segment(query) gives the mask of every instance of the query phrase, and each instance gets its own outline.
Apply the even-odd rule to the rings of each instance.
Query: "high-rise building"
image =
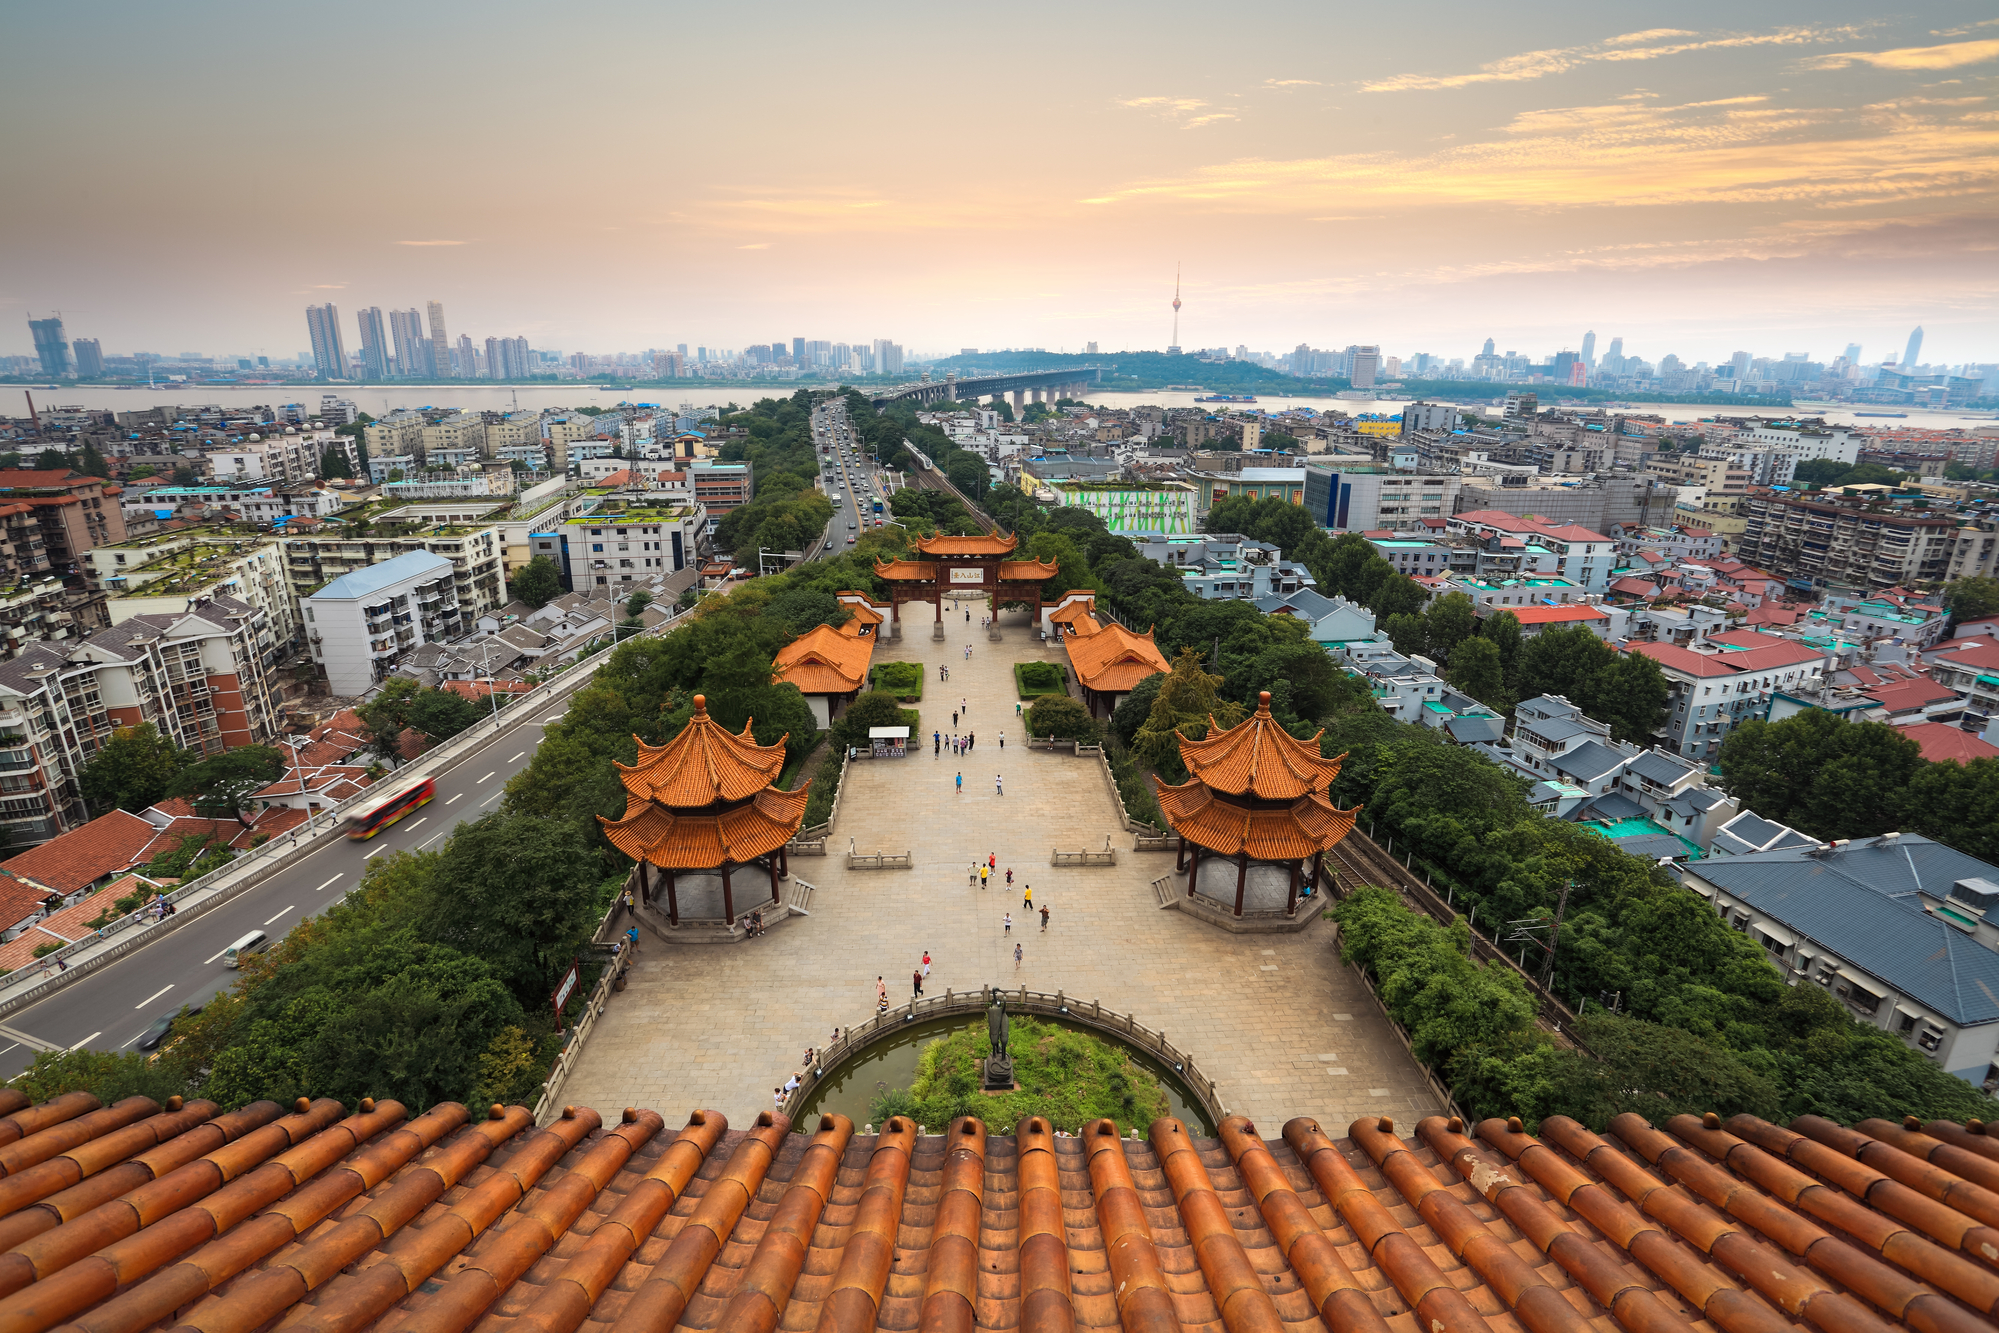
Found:
[[[313,359],[318,377],[322,379],[346,378],[347,359],[336,307],[330,302],[323,305],[308,306],[306,312]]]
[[[806,348],[807,340],[802,337],[793,337],[791,344],[792,350],[791,355],[794,366],[804,366],[806,362]]]
[[[102,376],[105,368],[99,340],[78,338],[72,344],[77,375],[84,377]]]
[[[391,352],[382,311],[379,307],[367,307],[358,312],[362,359],[366,377],[372,379],[385,379],[389,377]]]
[[[438,378],[448,378],[452,376],[451,346],[446,328],[444,309],[441,303],[433,300],[427,303],[431,356],[430,373]]]
[[[460,378],[478,378],[478,355],[469,336],[461,334],[457,342],[456,352],[457,356],[456,373]]]
[[[887,339],[876,339],[873,344],[875,373],[888,375],[901,374],[903,367],[903,348]]]
[[[389,314],[389,322],[394,344],[394,374],[406,380],[430,375],[430,342],[424,330],[422,315],[414,308],[406,310],[392,310]]]
[[[1349,347],[1349,380],[1353,388],[1370,388],[1374,385],[1381,361],[1380,347],[1371,345]]]
[[[487,338],[485,353],[488,377],[496,380],[526,378],[529,373],[527,340],[523,337],[511,338]]]
[[[1086,344],[1085,354],[1092,355],[1098,354],[1099,350],[1099,344],[1095,341],[1091,341]]]
[[[1596,363],[1595,358],[1596,335],[1593,329],[1585,332],[1582,342],[1580,358],[1585,367],[1594,368]]]
[[[1623,341],[1621,336],[1612,338],[1609,348],[1608,358],[1621,362],[1623,355]]]
[[[1495,340],[1489,337],[1484,342],[1480,356],[1491,357],[1495,355]]]
[[[1911,373],[1918,362],[1924,335],[1923,327],[1917,326],[1910,334],[1900,368],[1903,374]]]
[[[1862,351],[1862,345],[1857,343],[1851,343],[1846,346],[1844,354],[1846,361],[1851,365],[1858,365],[1861,359]]]
[[[1731,358],[1731,366],[1734,372],[1734,378],[1738,381],[1748,380],[1752,367],[1753,357],[1752,353],[1745,351],[1736,351]]]
[[[62,320],[60,315],[40,320],[29,319],[29,324],[36,352],[40,360],[42,373],[51,377],[60,377],[70,370],[69,351]]]

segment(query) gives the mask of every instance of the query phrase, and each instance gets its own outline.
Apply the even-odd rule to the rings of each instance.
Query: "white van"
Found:
[[[263,930],[253,930],[238,940],[225,951],[223,957],[223,964],[226,968],[237,969],[244,956],[261,952],[269,947],[270,939]]]

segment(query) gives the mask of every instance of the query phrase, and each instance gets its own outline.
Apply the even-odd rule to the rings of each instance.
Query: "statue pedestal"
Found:
[[[1004,1093],[1018,1090],[1010,1059],[996,1059],[988,1058],[980,1060],[981,1091],[987,1093]]]

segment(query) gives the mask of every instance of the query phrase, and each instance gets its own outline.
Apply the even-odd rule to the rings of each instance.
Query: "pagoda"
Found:
[[[1359,807],[1340,811],[1328,794],[1346,756],[1326,760],[1321,754],[1318,736],[1301,741],[1283,730],[1271,715],[1269,692],[1263,692],[1253,716],[1226,730],[1211,722],[1207,739],[1196,741],[1179,735],[1180,754],[1192,777],[1178,787],[1155,781],[1159,806],[1179,840],[1176,869],[1188,872],[1188,897],[1233,903],[1234,916],[1243,917],[1246,901],[1259,910],[1275,911],[1281,886],[1284,916],[1294,913],[1301,884],[1317,886],[1320,856],[1351,832]]]
[[[767,871],[772,904],[780,902],[778,880],[789,873],[785,848],[802,823],[810,783],[788,792],[774,787],[785,760],[784,739],[766,747],[754,741],[748,721],[740,734],[730,733],[708,714],[705,696],[695,695],[693,716],[685,728],[667,744],[655,747],[639,741],[636,763],[617,766],[627,794],[627,810],[618,820],[598,817],[611,844],[636,861],[639,897],[649,904],[653,895],[651,868],[661,871],[670,922],[679,925],[681,895],[691,893],[711,903],[719,895],[724,921],[735,923],[732,875],[750,865]]]

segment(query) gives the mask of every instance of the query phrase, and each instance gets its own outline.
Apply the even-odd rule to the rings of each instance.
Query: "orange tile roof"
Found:
[[[1049,613],[1050,622],[1059,624],[1089,622],[1094,624],[1093,599],[1088,601],[1073,601]]]
[[[12,941],[0,945],[0,974],[35,963],[34,951],[43,946],[58,946],[92,937],[97,931],[87,923],[106,913],[115,914],[112,905],[118,898],[132,894],[143,886],[157,893],[166,891],[161,883],[135,874],[127,874],[76,902],[41,919]]]
[[[1609,619],[1608,614],[1595,606],[1584,604],[1501,607],[1495,609],[1510,611],[1521,625],[1540,624],[1570,624]]]
[[[10,1327],[128,1333],[173,1324],[220,1333],[277,1326],[305,1333],[574,1333],[612,1329],[958,1330],[1369,1333],[1533,1333],[1971,1332],[1991,1327],[1994,1277],[1979,1255],[1998,1169],[1982,1126],[1793,1120],[1616,1117],[1606,1138],[1555,1115],[1532,1137],[1507,1120],[1357,1118],[1339,1132],[1301,1115],[1276,1134],[1233,1115],[1207,1140],[1169,1116],[1128,1140],[1111,1120],[1059,1127],[1033,1115],[1004,1139],[970,1116],[926,1134],[899,1115],[868,1136],[837,1113],[806,1122],[746,1109],[744,1130],[716,1110],[695,1111],[677,1132],[651,1109],[606,1118],[578,1105],[538,1128],[528,1109],[439,1103],[416,1117],[394,1100],[256,1102],[226,1113],[214,1102],[130,1098],[106,1109],[83,1091],[40,1104],[0,1088],[0,1128],[32,1165],[10,1174],[0,1225],[23,1237],[1,1314]],[[311,1167],[319,1173],[277,1202],[268,1177]],[[237,1180],[205,1199],[224,1173],[201,1156],[219,1145]]]
[[[1087,632],[1087,625],[1077,621],[1078,633],[1064,637],[1062,641],[1079,681],[1089,689],[1102,693],[1126,693],[1147,676],[1171,671],[1171,665],[1160,652],[1151,633],[1139,635],[1114,622],[1100,626],[1093,632]]]
[[[106,875],[126,870],[146,859],[141,853],[157,832],[146,820],[123,810],[113,810],[82,826],[7,860],[4,867],[9,873],[67,895],[81,890]]]
[[[1976,759],[1999,757],[1999,748],[1977,736],[1949,723],[1939,722],[1926,722],[1899,728],[1903,733],[1920,745],[1922,759],[1932,762],[1948,761],[1964,764]]]
[[[841,598],[841,605],[850,612],[849,619],[839,627],[841,633],[850,637],[862,637],[862,631],[887,622],[889,608],[874,603],[857,594],[850,594],[855,599],[850,601],[846,595]]]
[[[839,694],[859,690],[865,684],[875,641],[872,636],[864,638],[847,635],[828,625],[821,624],[812,628],[779,650],[775,658],[774,680],[793,684],[804,694]]]
[[[1178,787],[1155,781],[1159,805],[1174,833],[1207,850],[1224,855],[1247,854],[1251,859],[1277,861],[1308,857],[1333,846],[1351,831],[1359,808],[1338,811],[1325,796],[1314,791],[1284,806],[1257,807],[1223,799],[1197,777]]]
[[[1003,561],[999,563],[999,578],[1003,580],[1043,582],[1060,572],[1057,562],[1038,559]]]
[[[729,733],[708,714],[705,696],[694,696],[695,712],[686,727],[667,744],[655,747],[639,741],[636,762],[630,765],[617,764],[623,784],[632,798],[678,809],[703,809],[719,802],[741,801],[768,787],[781,773],[784,761],[784,741],[762,747],[752,737],[749,722],[740,734]]]
[[[917,538],[913,544],[920,553],[932,556],[959,556],[1004,555],[1016,550],[1019,540],[1017,535],[1002,536],[996,531],[974,536],[949,536],[941,534]]]
[[[622,853],[666,869],[712,869],[726,861],[745,863],[783,847],[799,831],[806,806],[810,781],[792,792],[765,786],[748,802],[717,813],[684,814],[629,792],[626,815],[615,821],[598,817],[607,837]]]
[[[1211,723],[1208,737],[1198,741],[1179,736],[1181,758],[1196,781],[1226,794],[1250,796],[1260,800],[1290,800],[1309,793],[1324,792],[1339,775],[1344,755],[1329,760],[1322,756],[1317,733],[1309,740],[1301,740],[1288,734],[1271,716],[1269,692],[1260,693],[1258,707],[1250,717],[1233,727],[1222,730]]]
[[[934,562],[914,561],[898,559],[889,561],[878,561],[873,568],[878,577],[893,580],[909,580],[934,582],[937,576],[937,569]]]

